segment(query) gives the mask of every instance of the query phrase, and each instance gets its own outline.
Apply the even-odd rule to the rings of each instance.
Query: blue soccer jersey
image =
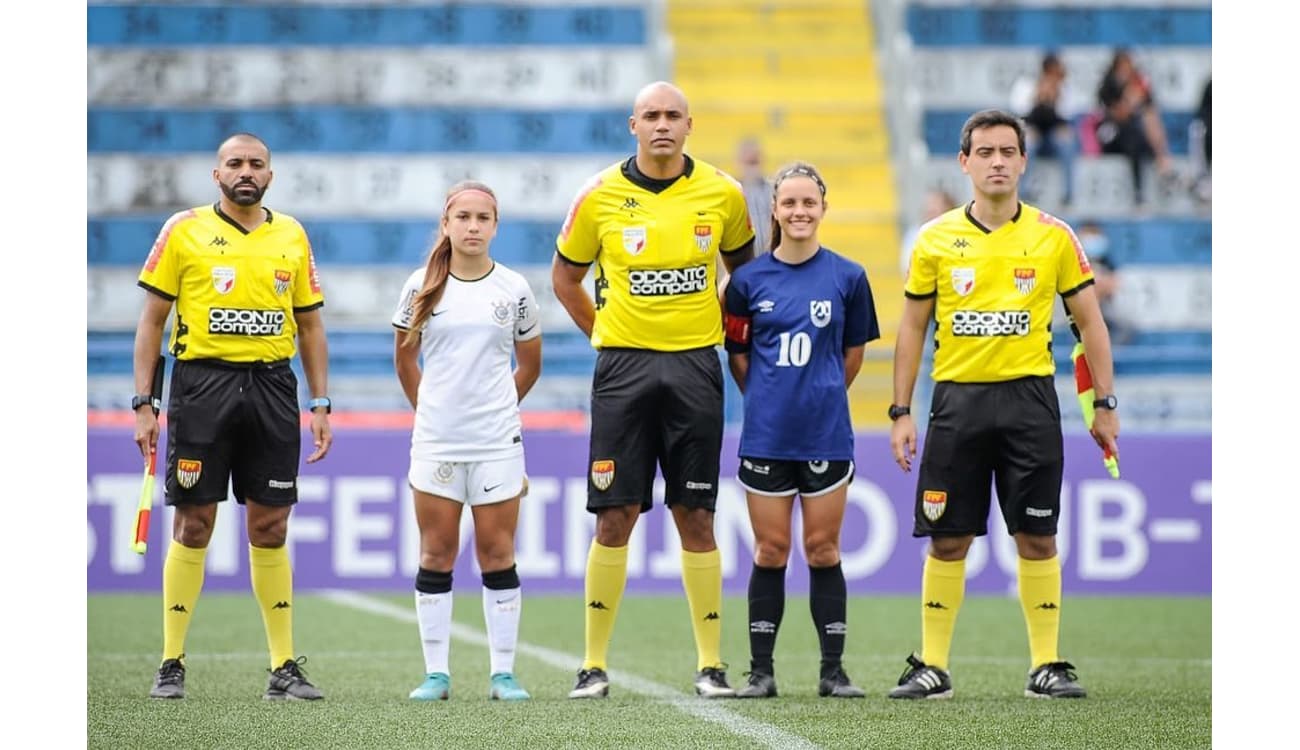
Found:
[[[822,246],[810,259],[797,265],[788,264],[767,253],[740,267],[731,277],[725,295],[726,351],[750,354],[744,390],[744,418],[739,453],[749,457],[794,460],[852,460],[853,436],[844,371],[844,350],[880,338],[879,327],[869,282],[862,266]]]

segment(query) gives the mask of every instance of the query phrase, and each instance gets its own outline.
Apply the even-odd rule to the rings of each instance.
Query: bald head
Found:
[[[270,157],[269,148],[260,138],[250,133],[239,133],[232,135],[222,142],[217,151],[218,163],[222,162],[226,154],[235,149],[242,150],[260,150],[263,154],[265,161],[269,162]]]
[[[236,212],[241,208],[254,208],[260,205],[262,198],[272,179],[269,149],[261,139],[249,133],[237,133],[224,140],[218,150],[216,166],[213,171],[213,177],[223,193],[223,209]]]
[[[663,81],[656,81],[645,86],[639,91],[634,101],[633,110],[634,116],[645,108],[664,109],[674,109],[680,111],[683,116],[689,116],[688,104],[685,94],[677,87],[670,83]]]

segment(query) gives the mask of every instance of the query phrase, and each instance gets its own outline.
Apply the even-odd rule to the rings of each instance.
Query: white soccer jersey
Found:
[[[533,339],[541,334],[538,304],[525,278],[497,262],[487,276],[471,282],[449,276],[442,298],[423,327],[421,341],[422,371],[412,438],[411,456],[446,461],[480,461],[510,457],[523,453],[517,394],[513,378],[512,359],[515,342]],[[412,301],[423,283],[425,268],[419,268],[406,280],[392,325],[404,331],[411,327]]]

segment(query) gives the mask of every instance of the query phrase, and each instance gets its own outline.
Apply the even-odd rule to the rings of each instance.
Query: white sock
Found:
[[[490,674],[505,673],[513,673],[522,602],[521,587],[506,589],[489,589],[485,587],[483,591],[483,609],[490,649]]]
[[[451,592],[433,594],[416,591],[415,596],[416,611],[427,674],[442,672],[449,675],[449,652],[453,597]]]

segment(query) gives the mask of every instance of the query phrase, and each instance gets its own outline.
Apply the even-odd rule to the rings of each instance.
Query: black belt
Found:
[[[268,361],[239,362],[219,359],[197,358],[178,361],[188,364],[192,364],[221,369],[241,371],[268,370],[278,369],[290,366],[290,359]]]

